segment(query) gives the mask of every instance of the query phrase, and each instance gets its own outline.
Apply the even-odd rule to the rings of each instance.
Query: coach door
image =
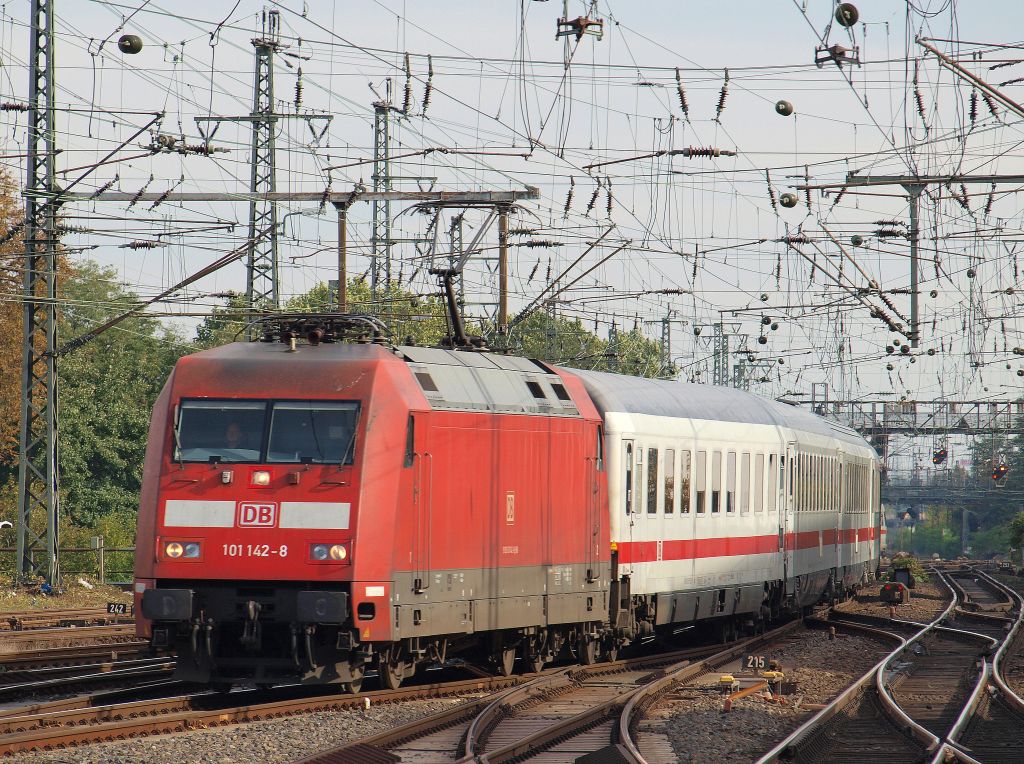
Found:
[[[420,592],[427,590],[430,585],[431,571],[432,528],[433,458],[428,449],[427,438],[429,413],[411,413],[406,448],[406,463],[413,470],[413,489],[412,538],[411,550],[413,591]]]
[[[796,443],[790,442],[786,446],[785,464],[780,466],[784,473],[779,483],[782,493],[779,504],[780,508],[779,546],[782,559],[782,573],[787,592],[791,591],[790,577],[794,575],[794,541],[793,534],[795,521],[794,517],[796,486]]]

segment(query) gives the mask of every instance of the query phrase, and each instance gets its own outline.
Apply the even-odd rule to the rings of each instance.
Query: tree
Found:
[[[151,408],[177,358],[194,348],[154,319],[134,316],[63,357],[59,362],[61,493],[66,516],[77,525],[93,525],[102,517],[110,514],[135,515]],[[75,265],[63,289],[58,331],[65,340],[76,337],[138,302],[137,296],[117,281],[117,272],[87,262]]]
[[[0,334],[6,338],[0,345],[0,476],[12,469],[17,457],[21,394],[20,394],[22,315],[21,302],[24,242],[20,235],[12,235],[24,221],[24,209],[18,197],[16,184],[8,173],[0,168],[0,243],[0,284]]]

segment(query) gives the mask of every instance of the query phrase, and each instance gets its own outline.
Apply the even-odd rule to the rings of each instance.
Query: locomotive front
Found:
[[[358,638],[387,638],[388,560],[360,559],[356,533],[359,503],[369,501],[382,508],[394,504],[396,487],[384,481],[365,487],[361,465],[373,461],[372,450],[394,451],[386,433],[391,415],[401,429],[407,415],[400,390],[375,396],[375,389],[395,382],[386,372],[389,355],[378,346],[237,343],[181,359],[153,411],[139,519],[135,587],[140,633],[178,653],[178,678],[213,683],[303,681],[349,683],[355,690],[363,673]],[[367,438],[367,423],[372,417],[381,425],[376,438]],[[358,597],[354,598],[352,582],[363,574]],[[377,405],[382,400],[398,401],[396,406]],[[353,613],[363,616],[356,629]]]

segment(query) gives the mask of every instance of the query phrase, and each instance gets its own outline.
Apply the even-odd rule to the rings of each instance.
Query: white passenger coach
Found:
[[[604,417],[614,562],[612,598],[639,613],[640,632],[719,617],[725,628],[844,595],[874,577],[880,552],[880,464],[874,449],[856,432],[795,407],[727,388],[575,370]]]

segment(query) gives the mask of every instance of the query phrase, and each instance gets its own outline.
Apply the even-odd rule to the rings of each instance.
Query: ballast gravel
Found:
[[[356,710],[319,712],[291,717],[140,739],[84,746],[61,751],[23,753],[2,760],[13,764],[174,764],[283,764],[341,743],[396,727],[427,715],[447,709],[465,700],[461,698],[411,701]]]
[[[951,594],[942,583],[933,579],[925,582],[917,582],[914,589],[912,589],[910,602],[896,606],[896,615],[898,619],[928,623],[938,616],[949,604]],[[890,605],[881,601],[877,595],[882,584],[875,582],[865,588],[862,594],[839,606],[842,611],[888,618]]]
[[[681,688],[658,704],[640,726],[640,747],[650,763],[689,762],[737,762],[752,761],[769,750],[812,713],[816,704],[825,704],[865,673],[893,648],[887,644],[861,635],[840,633],[831,642],[824,630],[807,630],[789,638],[777,648],[763,651],[767,657],[779,661],[787,682],[796,682],[795,693],[785,697],[785,703],[766,700],[760,693],[733,701],[732,711],[723,711],[725,695],[719,693],[717,672],[705,677],[700,684]]]

